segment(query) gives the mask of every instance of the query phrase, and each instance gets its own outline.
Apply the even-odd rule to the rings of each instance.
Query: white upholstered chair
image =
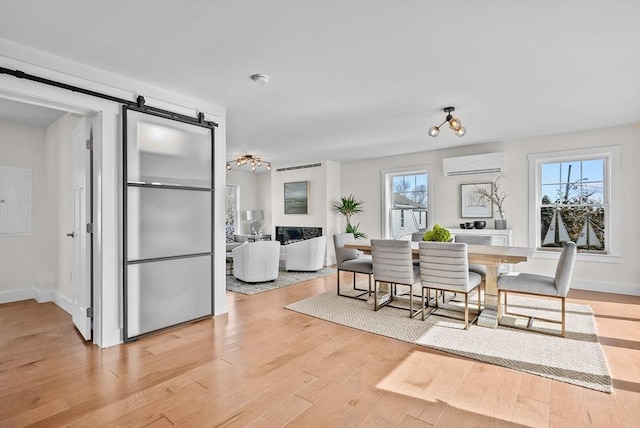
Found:
[[[337,273],[337,295],[347,297],[360,298],[368,293],[367,297],[371,295],[373,269],[371,256],[363,256],[359,250],[344,248],[347,243],[355,243],[355,238],[353,233],[340,233],[333,236],[336,259]],[[341,293],[340,275],[341,271],[353,272],[353,289],[359,292],[355,295],[349,295]],[[357,287],[356,276],[357,273],[368,275],[368,290],[364,290]]]
[[[236,278],[242,281],[252,283],[274,281],[278,276],[279,271],[280,245],[280,241],[259,241],[250,243],[248,242],[232,250],[233,260],[233,273]]]
[[[469,324],[475,321],[477,315],[473,320],[469,320],[469,308],[468,295],[479,287],[481,280],[480,274],[469,271],[467,245],[466,243],[433,242],[428,241],[419,243],[420,273],[422,288],[422,303],[424,307],[422,319],[425,319],[427,307],[429,306],[430,290],[433,289],[464,294],[464,315],[465,329],[468,329]],[[478,315],[481,307],[480,293],[478,290]],[[436,310],[439,302],[435,298]]]
[[[423,306],[419,309],[415,309],[413,303],[413,284],[420,282],[420,271],[419,266],[415,265],[413,261],[411,242],[405,240],[375,239],[371,241],[374,282],[374,309],[377,310],[383,306],[389,305],[397,295],[396,291],[397,285],[402,285],[408,287],[405,293],[401,294],[409,296],[409,316],[412,318],[422,311]],[[392,285],[389,291],[389,300],[380,305],[378,293],[379,287],[379,282],[386,282]]]
[[[573,270],[577,251],[576,244],[572,242],[566,242],[564,246],[557,265],[554,277],[535,274],[516,272],[506,273],[499,276],[497,285],[498,289],[498,318],[500,323],[502,316],[501,297],[504,293],[504,313],[508,315],[508,294],[511,293],[533,296],[551,297],[561,299],[561,321],[537,317],[538,319],[561,324],[561,332],[560,336],[565,337],[565,300],[570,288]],[[532,324],[530,315],[530,320],[529,324]],[[522,315],[520,314],[510,313],[516,315]]]
[[[455,237],[455,242],[461,243],[465,243],[475,245],[492,245],[492,236],[488,235],[457,234]],[[486,274],[486,266],[481,264],[469,264],[469,269],[471,272],[475,272],[481,275],[484,281]]]
[[[284,246],[285,270],[290,271],[316,271],[320,269],[324,266],[324,262],[326,249],[326,235],[313,238],[289,244]]]

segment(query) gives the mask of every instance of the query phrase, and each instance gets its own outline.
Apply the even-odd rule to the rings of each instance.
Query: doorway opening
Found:
[[[87,140],[91,140],[92,125],[98,116],[88,112],[46,101],[0,96],[0,117],[2,137],[0,143],[0,155],[2,166],[26,168],[31,171],[30,200],[31,232],[16,236],[0,236],[0,251],[5,261],[0,268],[0,294],[3,302],[21,300],[32,298],[39,302],[52,301],[71,315],[74,323],[85,340],[92,340],[93,277],[92,273],[93,247],[91,229],[93,214],[92,151],[87,148]]]

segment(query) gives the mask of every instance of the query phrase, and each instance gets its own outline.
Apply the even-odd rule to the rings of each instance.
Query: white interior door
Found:
[[[92,318],[87,310],[92,307],[91,256],[91,234],[87,232],[87,224],[91,222],[91,170],[90,165],[91,151],[87,149],[87,141],[90,135],[87,126],[87,120],[83,119],[72,132],[71,155],[71,182],[73,202],[73,230],[71,234],[74,242],[74,266],[72,275],[73,293],[73,321],[79,331],[86,340],[90,340],[92,336]]]

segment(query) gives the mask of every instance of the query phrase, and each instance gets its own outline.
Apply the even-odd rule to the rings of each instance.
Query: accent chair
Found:
[[[232,250],[233,262],[233,275],[238,279],[245,282],[253,283],[273,281],[278,278],[279,271],[280,245],[280,241],[259,241],[257,242],[248,242]]]
[[[285,270],[290,271],[316,271],[320,269],[324,266],[326,247],[326,235],[300,241],[283,246],[284,250],[285,264]]]

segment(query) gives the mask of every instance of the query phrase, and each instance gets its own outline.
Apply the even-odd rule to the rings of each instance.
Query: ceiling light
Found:
[[[255,74],[251,76],[251,79],[255,81],[257,83],[261,85],[267,85],[269,82],[269,76],[265,74]]]
[[[451,112],[455,111],[455,107],[447,107],[442,110],[447,113],[445,120],[440,125],[431,127],[428,132],[429,136],[433,137],[437,137],[440,133],[440,129],[444,124],[448,122],[450,127],[455,133],[458,137],[462,137],[467,133],[466,129],[458,118],[454,118],[451,114]]]
[[[228,161],[226,164],[226,170],[232,170],[231,164],[235,161],[236,166],[240,167],[244,165],[249,164],[250,166],[250,170],[253,172],[257,170],[257,167],[264,166],[266,171],[271,171],[271,162],[262,161],[260,157],[255,157],[252,155],[244,155],[239,157],[234,160]]]

